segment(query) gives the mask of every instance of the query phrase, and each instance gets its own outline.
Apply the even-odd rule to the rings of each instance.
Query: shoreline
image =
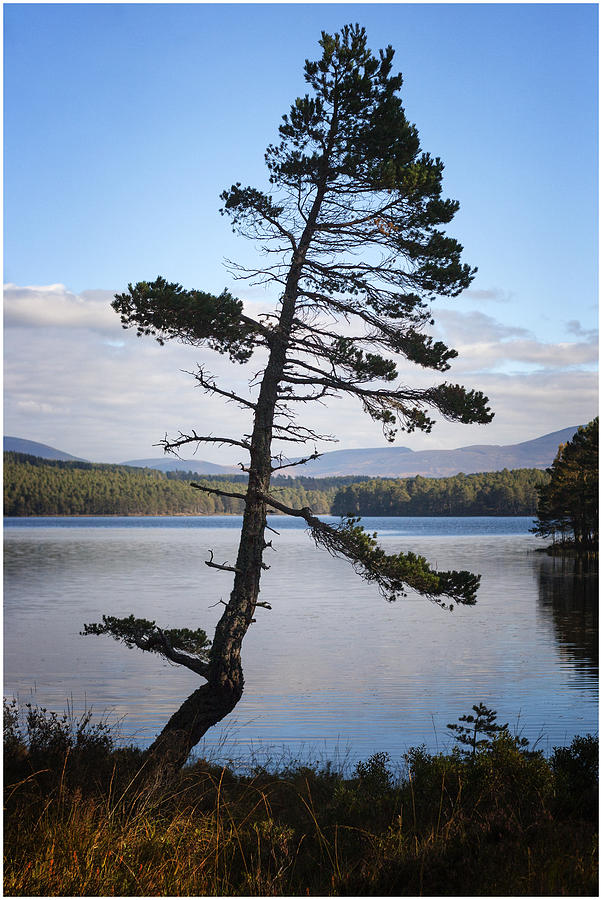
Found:
[[[242,513],[231,513],[222,512],[218,513],[158,513],[154,514],[140,513],[107,513],[73,514],[44,514],[28,516],[3,516],[3,520],[53,519],[66,518],[70,519],[81,518],[201,518],[242,518]],[[526,518],[535,520],[537,514],[487,514],[473,515],[460,513],[443,515],[438,514],[426,515],[392,515],[383,513],[376,515],[360,515],[359,519],[452,519],[456,518],[467,519],[517,519]],[[316,513],[317,516],[327,516],[337,519],[342,517],[331,513]],[[278,516],[284,518],[292,518],[286,514],[268,512],[267,516]]]

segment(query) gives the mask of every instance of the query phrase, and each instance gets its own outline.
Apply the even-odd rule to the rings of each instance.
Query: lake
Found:
[[[531,518],[364,518],[363,524],[378,535],[386,551],[415,550],[441,569],[467,569],[483,575],[477,605],[447,612],[415,594],[390,605],[346,563],[316,548],[299,520],[273,515],[268,522],[280,535],[271,535],[276,552],[267,551],[261,596],[273,610],[259,609],[243,644],[245,695],[232,714],[208,734],[200,751],[240,759],[251,752],[260,760],[294,757],[353,762],[385,750],[397,761],[410,747],[425,744],[431,751],[448,749],[453,744],[446,726],[481,702],[498,711],[498,718],[548,752],[577,734],[598,733],[597,576],[575,572],[575,563],[536,552],[545,542],[529,534]],[[219,563],[234,563],[241,519],[232,517],[213,517],[5,519],[4,613],[5,639],[5,694],[61,712],[70,704],[76,712],[89,708],[119,725],[124,739],[146,746],[176,708],[200,683],[193,673],[104,637],[81,637],[82,624],[100,620],[102,614],[144,616],[166,626],[204,627],[210,636],[231,586],[231,574],[206,568],[210,548]]]

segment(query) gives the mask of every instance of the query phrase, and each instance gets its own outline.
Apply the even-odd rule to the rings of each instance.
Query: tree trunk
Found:
[[[229,601],[217,626],[210,654],[208,682],[192,693],[172,717],[147,752],[149,776],[155,781],[168,779],[183,766],[190,752],[207,731],[231,712],[242,696],[244,684],[241,656],[242,641],[253,619],[258,598],[265,546],[266,508],[264,497],[269,491],[271,472],[271,452],[272,434],[278,387],[286,359],[286,352],[295,305],[298,278],[301,266],[293,264],[278,329],[274,339],[256,407],[250,455],[249,478],[233,587]]]
[[[284,371],[298,292],[299,281],[326,188],[326,162],[324,158],[321,179],[302,237],[293,255],[286,283],[279,322],[272,335],[269,358],[262,380],[254,416],[254,424],[251,442],[247,492],[233,587],[229,601],[217,625],[210,653],[208,682],[191,694],[172,717],[148,750],[146,756],[149,774],[154,781],[168,779],[184,765],[192,749],[209,729],[232,711],[242,696],[244,684],[241,656],[242,641],[253,619],[258,598],[265,547],[266,505],[264,498],[269,491],[272,468],[271,446],[279,383]]]
[[[251,446],[249,478],[233,587],[229,601],[217,625],[210,653],[208,682],[192,693],[172,717],[147,752],[154,779],[164,780],[177,772],[184,764],[191,750],[209,729],[232,711],[242,696],[244,684],[241,656],[242,641],[253,619],[258,596],[265,547],[266,505],[263,497],[269,490],[271,471],[271,440],[278,381],[284,364],[284,353],[275,353],[273,348],[265,373],[257,406]]]

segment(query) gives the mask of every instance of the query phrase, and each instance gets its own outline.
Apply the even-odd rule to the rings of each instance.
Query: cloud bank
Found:
[[[149,338],[139,340],[131,330],[125,331],[110,306],[112,291],[93,290],[75,294],[59,284],[46,286],[5,285],[5,433],[46,443],[78,456],[97,461],[118,461],[162,454],[155,446],[165,435],[194,428],[200,433],[240,436],[249,430],[249,416],[234,404],[204,394],[187,372],[202,364],[224,384],[244,396],[251,396],[247,379],[262,366],[259,357],[245,367],[231,365],[227,359],[208,350],[169,343],[163,348]],[[465,426],[440,422],[430,435],[400,435],[397,443],[417,449],[448,448],[477,443],[510,444],[591,419],[597,412],[597,333],[573,319],[565,324],[567,341],[546,344],[522,327],[505,323],[479,311],[463,312],[444,310],[437,313],[437,335],[461,353],[446,376],[400,364],[400,378],[404,383],[424,386],[444,380],[458,381],[486,393],[497,416],[490,426]],[[386,444],[379,429],[350,398],[302,410],[303,422],[321,433],[337,435],[340,447],[374,447]],[[198,457],[225,464],[238,463],[237,451],[207,446],[198,450]],[[244,304],[252,316],[270,311],[267,300],[251,296]]]
[[[437,330],[442,339],[459,351],[460,358],[454,365],[454,372],[483,372],[502,366],[529,371],[535,366],[552,371],[559,371],[588,366],[596,366],[598,359],[598,335],[596,330],[584,330],[577,321],[567,322],[566,331],[583,339],[578,341],[566,341],[555,343],[547,343],[540,341],[529,331],[521,327],[506,325],[481,312],[462,312],[443,310],[437,314]]]

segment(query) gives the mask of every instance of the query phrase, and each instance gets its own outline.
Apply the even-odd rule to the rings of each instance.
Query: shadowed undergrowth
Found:
[[[331,766],[314,767],[291,763],[275,773],[253,764],[244,776],[203,759],[184,769],[176,781],[152,794],[142,791],[142,754],[136,749],[115,749],[109,728],[92,723],[89,715],[75,721],[29,707],[22,715],[10,704],[5,710],[5,893],[12,896],[389,895],[396,896],[511,895],[597,895],[597,740],[592,737],[575,738],[570,747],[556,748],[549,760],[525,747],[502,726],[477,747],[433,755],[422,748],[412,749],[396,769],[387,754],[375,754],[346,776]]]

